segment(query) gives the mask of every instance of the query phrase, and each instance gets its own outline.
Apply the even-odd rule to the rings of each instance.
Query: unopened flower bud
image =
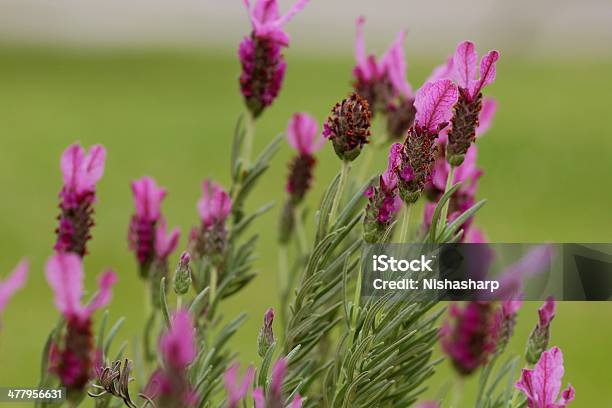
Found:
[[[263,358],[274,343],[275,339],[272,326],[274,318],[274,308],[269,308],[266,312],[264,316],[263,326],[261,328],[258,337],[258,352],[259,356]]]
[[[356,93],[352,93],[349,97],[338,103],[332,109],[331,114],[324,125],[323,136],[331,140],[336,154],[343,160],[348,161],[352,161],[359,156],[364,144],[369,143],[371,120],[371,114],[368,102]]]
[[[175,272],[173,285],[175,293],[179,295],[184,295],[188,291],[192,281],[191,274],[190,261],[190,257],[189,253],[185,251],[181,255],[177,268]]]
[[[555,300],[550,296],[538,311],[539,317],[539,322],[530,334],[527,344],[526,355],[525,354],[526,360],[529,364],[533,364],[537,363],[541,355],[547,348],[550,336],[550,324],[555,315],[556,307]]]

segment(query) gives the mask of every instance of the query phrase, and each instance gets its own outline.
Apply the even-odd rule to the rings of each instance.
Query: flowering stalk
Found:
[[[250,365],[243,377],[242,382],[239,383],[238,376],[238,371],[240,367],[239,363],[235,363],[226,370],[224,374],[224,383],[227,394],[227,408],[238,408],[243,400],[247,395],[247,393],[255,377],[255,368]]]
[[[59,195],[61,200],[60,205],[59,225],[56,230],[57,238],[54,249],[59,252],[71,252],[83,257],[87,252],[86,242],[91,239],[90,229],[94,226],[93,215],[94,211],[93,206],[96,200],[96,185],[103,175],[104,171],[106,151],[102,145],[93,145],[87,153],[80,144],[76,143],[67,148],[62,155],[60,168],[63,174],[63,186]]]
[[[479,115],[482,109],[482,89],[495,80],[496,72],[496,63],[499,58],[499,51],[492,50],[481,59],[479,73],[481,78],[476,80],[477,72],[477,54],[473,43],[466,41],[459,44],[453,58],[453,67],[455,79],[459,87],[459,98],[454,110],[451,129],[448,134],[447,159],[451,166],[457,166],[461,164],[469,147],[475,139]]]
[[[188,311],[180,309],[172,315],[170,327],[162,336],[159,343],[159,347],[163,363],[151,376],[144,392],[148,399],[154,401],[158,407],[177,408],[194,407],[198,400],[198,395],[195,389],[191,385],[187,376],[187,369],[194,360],[197,353],[197,348],[195,334],[195,329]]]
[[[79,400],[94,372],[94,363],[98,358],[99,352],[93,338],[91,315],[97,310],[104,307],[110,302],[112,294],[112,286],[116,283],[117,278],[114,272],[109,270],[102,274],[99,279],[99,290],[96,296],[86,305],[80,304],[84,292],[83,287],[84,274],[81,260],[76,254],[68,253],[58,253],[48,259],[46,266],[46,278],[54,293],[54,299],[56,307],[63,315],[65,323],[65,330],[60,343],[53,342],[49,356],[49,371],[58,377],[62,386],[67,388],[68,398],[74,401]]]

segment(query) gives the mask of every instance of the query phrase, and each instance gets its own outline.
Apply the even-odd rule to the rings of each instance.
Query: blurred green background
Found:
[[[120,278],[110,310],[112,318],[127,317],[119,338],[135,341],[143,324],[143,288],[126,241],[127,226],[133,210],[129,180],[149,174],[170,190],[162,208],[170,225],[179,225],[184,235],[198,220],[195,205],[203,178],[212,177],[227,185],[229,181],[229,151],[235,120],[243,108],[237,85],[239,66],[233,52],[108,50],[84,52],[66,49],[0,46],[0,276],[4,277],[24,255],[32,262],[28,284],[7,306],[0,330],[0,386],[34,386],[39,379],[40,350],[58,315],[43,274],[43,265],[53,246],[60,185],[59,156],[67,145],[78,140],[84,144],[103,143],[108,149],[106,173],[99,185],[95,227],[86,263],[87,289],[94,290],[96,276],[107,266],[116,270]],[[485,169],[478,195],[490,200],[476,220],[493,242],[609,242],[612,238],[612,192],[609,179],[612,169],[612,125],[609,111],[612,59],[528,59],[504,54],[498,68],[498,80],[489,90],[499,101],[499,110],[492,129],[480,142],[479,165]],[[571,382],[578,391],[574,407],[612,407],[612,350],[612,303],[562,303],[552,327],[552,342],[564,351],[566,372],[564,383]],[[322,121],[332,104],[347,94],[353,61],[349,56],[292,55],[289,51],[287,79],[281,96],[257,125],[256,148],[260,148],[285,127],[289,116],[296,111],[309,111]],[[247,289],[227,303],[224,312],[229,318],[246,309],[250,315],[234,342],[244,362],[256,361],[256,336],[264,310],[275,303],[276,293],[276,210],[251,227],[261,233],[257,278]],[[257,207],[272,199],[281,204],[290,151],[285,144],[249,204]],[[319,156],[315,188],[308,198],[313,205],[340,164],[328,146]],[[520,311],[517,331],[509,350],[521,354],[529,331],[535,323],[538,304],[529,303]],[[447,52],[441,50],[437,59],[410,59],[409,78],[416,88]],[[428,392],[432,397],[452,373],[443,363]],[[382,168],[385,157],[378,157],[376,166]],[[476,380],[468,381],[468,394]]]

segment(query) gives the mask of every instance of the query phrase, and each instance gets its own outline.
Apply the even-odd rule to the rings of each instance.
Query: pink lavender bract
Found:
[[[398,170],[400,197],[408,204],[414,203],[418,198],[425,185],[431,179],[433,161],[436,150],[435,141],[439,133],[447,124],[452,115],[452,109],[457,100],[458,94],[456,85],[449,80],[439,80],[427,83],[417,91],[414,104],[417,110],[414,123],[410,129],[404,145],[404,150],[401,156],[401,163]]]
[[[266,107],[270,106],[279,94],[283,81],[286,69],[286,63],[282,54],[282,49],[289,46],[289,36],[284,32],[283,27],[292,17],[304,8],[309,0],[298,0],[286,14],[281,16],[278,9],[277,0],[256,0],[253,8],[248,0],[244,0],[253,29],[250,36],[244,38],[239,47],[239,57],[242,68],[240,79],[240,87],[247,106],[253,116],[258,117]]]
[[[523,369],[520,380],[516,382],[515,386],[518,390],[522,391],[527,398],[527,406],[530,408],[564,408],[574,399],[575,393],[574,388],[570,385],[564,390],[561,391],[563,377],[564,376],[563,355],[561,350],[557,347],[553,347],[549,350],[543,352],[534,369]],[[558,398],[560,390],[562,397]]]
[[[68,147],[62,155],[60,165],[63,176],[63,186],[59,195],[61,200],[60,206],[59,225],[56,230],[57,240],[54,249],[61,252],[72,252],[84,257],[87,251],[86,244],[91,237],[90,230],[94,223],[92,216],[94,211],[92,206],[96,199],[96,185],[103,175],[104,171],[106,151],[102,145],[93,145],[87,153],[80,144],[76,143]]]
[[[459,87],[459,99],[454,111],[451,129],[448,134],[447,161],[454,166],[460,165],[469,147],[476,138],[476,130],[479,125],[479,115],[482,109],[482,89],[495,80],[496,72],[496,63],[499,58],[499,53],[495,50],[488,52],[481,60],[479,74],[481,78],[477,79],[477,54],[473,43],[466,41],[459,44],[453,58],[453,76]]]
[[[548,345],[550,337],[550,324],[555,316],[556,308],[556,303],[553,297],[549,297],[542,306],[538,309],[538,322],[530,334],[527,344],[526,355],[526,361],[532,364],[536,363]]]
[[[164,364],[153,373],[144,392],[146,396],[156,402],[157,406],[171,408],[181,408],[195,406],[198,398],[197,394],[189,382],[186,370],[196,357],[197,351],[194,325],[189,314],[186,310],[178,310],[172,315],[170,328],[162,335],[159,347]]]
[[[440,331],[440,339],[443,351],[447,354],[456,370],[463,375],[471,374],[482,365],[486,364],[491,355],[495,352],[500,331],[499,319],[493,302],[477,301],[466,302],[463,308],[454,303],[449,306],[449,318],[444,323]]]
[[[129,228],[128,236],[130,248],[136,255],[142,276],[147,277],[149,269],[155,257],[157,228],[157,225],[161,218],[161,204],[166,195],[166,190],[158,186],[155,180],[150,177],[143,177],[131,183],[136,212],[132,217]]]
[[[403,47],[405,38],[405,32],[401,31],[389,49],[379,60],[372,54],[366,56],[364,34],[365,17],[358,17],[356,24],[357,28],[355,49],[356,65],[353,70],[355,80],[353,85],[356,92],[367,100],[373,113],[380,112],[386,112],[390,105],[394,105],[396,98],[400,97],[404,100],[413,101],[412,89],[406,78],[406,65]]]
[[[252,383],[255,376],[255,368],[250,365],[243,377],[242,382],[239,382],[238,377],[238,372],[240,367],[239,363],[235,363],[227,369],[224,375],[224,383],[227,394],[227,408],[235,408],[239,407],[239,403],[246,397],[248,390]]]
[[[82,392],[84,388],[92,377],[96,352],[92,329],[91,315],[97,310],[107,305],[111,299],[113,286],[117,280],[116,274],[111,269],[100,275],[98,282],[99,288],[96,296],[86,305],[82,305],[81,301],[84,292],[83,285],[84,274],[80,257],[71,253],[58,253],[47,260],[45,273],[48,282],[54,292],[54,299],[57,309],[63,314],[66,324],[65,332],[61,344],[52,344],[49,366],[51,371],[59,377],[61,384],[67,388],[69,392],[76,393]]]
[[[25,284],[28,272],[29,264],[26,260],[19,261],[19,263],[8,277],[4,280],[0,280],[0,317],[6,305],[16,291],[22,288]]]

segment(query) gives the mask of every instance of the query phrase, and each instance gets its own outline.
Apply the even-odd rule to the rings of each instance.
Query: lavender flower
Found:
[[[182,408],[195,406],[198,396],[196,392],[192,387],[187,377],[187,369],[196,357],[197,351],[194,327],[189,314],[186,310],[178,310],[173,314],[170,327],[167,332],[162,335],[159,346],[163,362],[163,366],[157,369],[151,377],[143,393],[160,407],[177,408]]]
[[[225,252],[227,241],[227,230],[225,224],[228,217],[232,209],[232,201],[229,195],[221,186],[210,180],[203,181],[203,193],[197,205],[201,220],[201,224],[199,228],[193,229],[190,238],[190,254],[194,256],[198,259],[204,256],[222,256]]]
[[[462,310],[455,302],[449,306],[449,319],[445,321],[440,331],[440,339],[443,351],[448,355],[455,369],[462,375],[470,375],[481,366],[487,363],[490,357],[495,352],[500,332],[498,315],[493,303],[484,301],[472,301],[466,303]]]
[[[447,159],[452,166],[457,166],[461,164],[468,149],[476,137],[476,130],[478,126],[479,114],[482,109],[482,89],[495,80],[496,72],[496,63],[500,55],[496,50],[491,51],[480,60],[480,79],[476,80],[477,72],[477,54],[473,43],[466,41],[458,45],[453,60],[453,67],[455,79],[459,87],[459,98],[452,119],[452,127],[448,134]]]
[[[224,375],[224,384],[228,395],[227,400],[227,408],[237,408],[242,400],[246,397],[248,390],[254,379],[255,375],[255,367],[249,366],[241,382],[239,384],[238,373],[240,367],[239,363],[235,363],[227,369]]]
[[[274,308],[269,308],[264,315],[263,324],[260,330],[258,337],[258,354],[263,358],[266,354],[270,348],[275,342],[275,338],[272,325],[274,320]]]
[[[499,337],[497,344],[497,348],[496,353],[501,354],[504,350],[513,334],[516,323],[516,318],[518,311],[522,305],[522,301],[518,300],[507,300],[502,302],[501,307],[497,315],[498,315],[499,322],[498,326],[500,330]]]
[[[287,136],[289,144],[299,153],[292,160],[289,165],[289,174],[286,186],[286,190],[289,195],[289,198],[283,208],[280,221],[279,242],[287,243],[293,231],[295,218],[295,207],[302,202],[307,192],[311,186],[313,178],[313,171],[316,164],[314,153],[320,149],[326,141],[318,131],[318,125],[316,119],[305,113],[297,113],[292,116],[289,122],[287,129]]]
[[[133,194],[136,213],[132,216],[129,228],[128,238],[131,251],[135,252],[142,276],[147,278],[150,267],[155,257],[157,230],[157,225],[161,218],[161,204],[166,195],[166,189],[158,187],[156,181],[150,177],[143,177],[132,182],[131,187]]]
[[[255,408],[285,408],[284,401],[285,401],[282,390],[283,383],[287,368],[287,360],[284,358],[280,358],[275,364],[272,370],[272,377],[269,389],[267,395],[262,388],[256,388],[253,392],[253,397],[255,401]],[[288,407],[289,408],[301,408],[301,398],[298,393]]]
[[[395,143],[391,147],[388,159],[388,166],[384,173],[379,177],[378,186],[371,186],[366,190],[365,194],[368,199],[368,203],[366,207],[364,221],[364,241],[373,243],[378,241],[385,233],[392,223],[397,213],[401,207],[401,200],[397,191],[398,178],[397,174],[404,148],[403,144]]]
[[[538,310],[539,319],[538,323],[532,331],[528,340],[526,354],[526,359],[528,363],[535,364],[540,358],[545,349],[547,348],[550,336],[550,324],[555,316],[556,308],[556,303],[553,297],[549,297],[542,306]]]
[[[352,93],[349,97],[336,104],[332,109],[331,113],[323,127],[323,136],[332,141],[333,146],[336,153],[342,160],[350,162],[358,157],[364,145],[369,143],[371,120],[371,113],[368,102],[357,93]]]
[[[414,103],[417,111],[414,123],[408,132],[408,136],[404,144],[405,148],[401,156],[401,163],[398,170],[399,182],[399,192],[402,199],[408,204],[414,203],[418,198],[425,185],[431,178],[434,156],[436,151],[435,142],[439,132],[446,126],[452,114],[451,110],[457,100],[458,91],[456,86],[449,80],[440,80],[433,82],[428,82],[417,91]]]
[[[365,17],[359,17],[356,22],[357,30],[356,35],[355,54],[357,63],[353,71],[355,79],[353,86],[355,91],[368,101],[373,114],[380,112],[387,112],[389,107],[393,106],[395,111],[399,108],[393,104],[399,96],[403,100],[411,103],[414,99],[412,93],[412,89],[406,78],[406,65],[403,47],[405,38],[405,32],[401,31],[389,49],[378,61],[374,55],[366,55],[363,27],[365,23]]]
[[[76,254],[66,253],[58,253],[48,259],[46,266],[46,278],[54,293],[54,299],[57,309],[63,314],[66,325],[61,344],[52,344],[49,360],[50,371],[58,376],[62,385],[67,388],[69,394],[77,398],[84,390],[92,375],[97,352],[92,331],[92,314],[109,303],[112,296],[112,287],[117,281],[116,275],[111,269],[100,275],[98,282],[99,288],[98,293],[88,305],[82,305],[81,301],[84,292],[83,285],[84,274],[81,259]]]
[[[289,46],[289,37],[283,30],[283,26],[296,14],[304,8],[309,0],[298,0],[290,10],[283,16],[279,15],[277,0],[256,0],[252,9],[249,0],[244,0],[253,28],[250,36],[244,38],[239,47],[239,57],[242,68],[240,79],[240,87],[247,106],[253,116],[258,117],[266,107],[270,106],[279,94],[283,81],[286,69],[286,63],[282,54],[282,49]]]
[[[28,272],[29,264],[26,260],[19,261],[19,263],[8,277],[4,281],[0,280],[0,317],[6,305],[13,295],[17,291],[23,287],[26,281]]]
[[[562,351],[556,347],[552,347],[551,349],[542,353],[534,369],[523,369],[520,380],[516,382],[515,388],[523,392],[527,398],[527,408],[564,408],[574,399],[575,391],[571,384],[561,392],[561,398],[557,400],[558,395],[561,389],[564,374],[563,357]]]
[[[59,225],[56,230],[57,238],[54,249],[59,252],[73,252],[82,257],[87,253],[86,242],[91,239],[90,230],[94,226],[93,216],[94,211],[92,206],[96,199],[96,185],[103,175],[104,171],[106,151],[102,145],[93,145],[87,154],[81,144],[75,143],[67,148],[62,155],[60,168],[63,174],[63,186],[59,195],[61,200],[60,205]]]

